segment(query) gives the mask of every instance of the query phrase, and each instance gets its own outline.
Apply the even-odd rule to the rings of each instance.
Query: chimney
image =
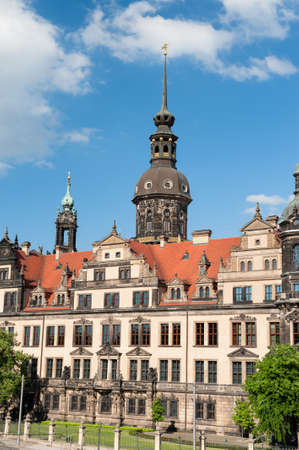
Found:
[[[208,244],[211,236],[212,232],[210,229],[207,229],[203,230],[197,230],[193,232],[192,231],[193,245],[195,245]]]
[[[31,243],[28,241],[26,241],[22,243],[21,246],[22,251],[24,252],[26,256],[29,256]]]
[[[275,228],[277,227],[279,217],[275,215],[271,215],[273,216],[269,216],[266,218],[266,222],[270,225]]]

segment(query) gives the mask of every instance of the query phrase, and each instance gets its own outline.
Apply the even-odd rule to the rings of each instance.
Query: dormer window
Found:
[[[63,292],[62,294],[58,294],[57,297],[57,305],[64,305],[65,301],[65,295]]]
[[[124,280],[130,279],[131,277],[131,273],[130,268],[120,268],[119,271],[119,279]]]
[[[8,278],[8,269],[0,269],[0,280],[7,280]]]
[[[171,299],[173,300],[177,299],[181,299],[181,289],[179,288],[171,288]]]
[[[104,281],[105,279],[105,270],[95,270],[94,273],[94,281]]]

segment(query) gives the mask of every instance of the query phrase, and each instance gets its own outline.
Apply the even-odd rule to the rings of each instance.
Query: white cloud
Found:
[[[0,176],[2,176],[6,175],[9,170],[13,168],[14,167],[6,163],[2,162],[0,162]]]
[[[73,130],[66,133],[64,133],[63,140],[64,142],[81,143],[89,143],[92,136],[96,134],[99,130],[98,130],[94,128],[83,128],[79,130]]]
[[[258,202],[261,204],[270,205],[274,206],[284,204],[288,202],[289,201],[277,195],[268,196],[264,194],[253,194],[247,196],[246,199],[247,202],[251,202],[254,203]]]
[[[289,22],[297,18],[295,13],[296,5],[289,0],[219,0],[223,7],[223,11],[218,17],[219,21],[211,23],[205,21],[186,19],[180,16],[176,18],[167,18],[162,16],[159,10],[164,2],[158,1],[151,2],[145,0],[131,2],[125,9],[113,9],[113,13],[105,14],[103,9],[98,7],[90,13],[86,27],[74,35],[78,41],[82,41],[89,49],[104,47],[110,50],[114,56],[124,61],[133,61],[143,58],[155,58],[159,55],[161,44],[166,41],[170,44],[169,57],[177,57],[187,56],[199,62],[208,70],[241,81],[251,79],[266,80],[274,75],[283,76],[291,75],[297,72],[297,68],[288,60],[271,55],[261,58],[249,58],[249,64],[232,64],[224,62],[234,48],[246,45],[255,39],[270,38],[282,39],[286,38],[289,28]]]
[[[43,161],[51,152],[51,145],[56,138],[57,112],[47,99],[47,93],[53,91],[59,91],[74,95],[86,92],[89,88],[87,80],[90,64],[89,58],[80,52],[66,52],[61,43],[63,34],[61,30],[35,13],[31,6],[31,2],[24,0],[0,0],[0,54],[1,60],[0,83],[0,158],[6,162]]]
[[[42,168],[53,169],[54,167],[53,163],[49,161],[45,160],[40,160],[35,163],[36,166]]]

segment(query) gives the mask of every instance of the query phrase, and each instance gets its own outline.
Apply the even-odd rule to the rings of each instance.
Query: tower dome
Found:
[[[167,45],[164,45],[164,65],[163,88],[162,103],[160,111],[154,117],[154,122],[157,128],[155,132],[150,136],[151,148],[151,157],[150,162],[151,166],[140,178],[136,185],[132,202],[136,205],[136,237],[143,242],[157,242],[163,234],[171,242],[187,238],[187,206],[192,201],[189,184],[187,179],[182,172],[178,171],[176,167],[176,146],[178,137],[174,135],[171,129],[174,123],[175,119],[174,115],[169,111],[167,103]]]
[[[63,208],[66,209],[72,209],[74,205],[74,201],[72,197],[70,192],[71,180],[70,172],[68,172],[67,181],[67,188],[66,193],[62,199],[61,203]]]

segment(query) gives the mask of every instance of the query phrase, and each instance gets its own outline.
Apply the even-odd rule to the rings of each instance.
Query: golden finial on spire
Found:
[[[165,42],[161,49],[164,50],[164,56],[167,56],[168,43],[166,42]]]

